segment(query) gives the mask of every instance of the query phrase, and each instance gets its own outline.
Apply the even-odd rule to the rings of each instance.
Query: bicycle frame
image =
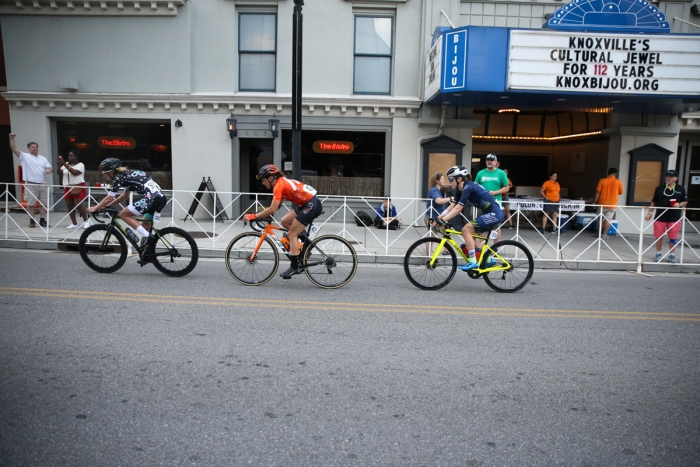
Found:
[[[478,261],[479,267],[471,271],[480,273],[484,273],[507,270],[511,269],[511,265],[494,250],[488,245],[488,237],[485,237],[475,234],[471,237],[479,240],[483,240],[482,251]],[[457,235],[462,236],[462,232],[447,228],[444,233],[442,238],[438,246],[433,253],[430,260],[430,265],[432,266],[438,258],[446,244],[447,243],[451,244],[465,262],[468,262],[468,258],[465,254],[460,246],[452,239],[451,235]],[[499,259],[502,263],[501,265],[482,268],[483,259],[486,251],[491,251],[493,256]]]
[[[268,235],[272,237],[274,243],[277,247],[279,252],[283,253],[289,258],[291,258],[289,251],[285,248],[281,241],[274,233],[274,230],[278,230],[286,232],[288,230],[281,227],[275,226],[271,223],[267,223],[267,225],[260,232],[261,234],[257,243],[253,251],[251,256],[251,260],[255,258],[265,239]],[[251,229],[259,231],[253,227],[251,222]],[[306,242],[305,242],[302,248],[305,246]]]
[[[251,228],[261,234],[259,239],[253,251],[250,260],[254,260],[265,239],[268,235],[272,237],[274,243],[278,249],[279,252],[284,254],[287,258],[291,260],[291,254],[284,246],[281,241],[274,233],[275,230],[286,232],[289,230],[276,226],[269,222],[260,230],[253,227],[253,223],[251,221]],[[312,242],[310,238],[313,224],[309,224],[305,231],[306,233],[299,255],[302,259],[304,257],[304,253]],[[301,269],[325,263],[322,260],[314,263],[304,263],[303,261],[298,264]],[[327,259],[326,253],[319,248],[316,248],[323,257]],[[256,220],[255,223],[258,227],[261,227],[260,220]]]
[[[121,232],[126,241],[134,247],[140,258],[142,258],[143,254],[138,244],[132,241],[127,234],[126,229],[119,220],[117,211],[104,210],[101,212],[109,214],[110,220],[108,228],[101,247],[105,248],[113,229],[116,227],[119,232]],[[170,249],[174,246],[168,242],[166,238],[159,235],[158,230],[154,228],[152,221],[145,220],[150,223],[149,234],[158,236],[158,239],[162,240]],[[166,251],[161,253],[152,253],[151,256],[164,256],[170,253]],[[97,219],[97,211],[91,215],[97,222],[106,223]],[[141,219],[136,219],[141,222]]]

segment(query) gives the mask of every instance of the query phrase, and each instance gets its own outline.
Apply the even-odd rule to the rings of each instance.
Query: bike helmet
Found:
[[[466,167],[462,166],[453,166],[448,170],[446,175],[450,178],[452,178],[460,176],[466,178],[468,174],[468,170]]]
[[[256,177],[258,179],[256,180],[261,180],[270,176],[274,176],[279,174],[279,170],[275,165],[271,164],[267,164],[260,168],[258,173]]]
[[[116,158],[111,157],[102,161],[99,166],[99,169],[102,173],[114,170],[122,166],[121,160]]]

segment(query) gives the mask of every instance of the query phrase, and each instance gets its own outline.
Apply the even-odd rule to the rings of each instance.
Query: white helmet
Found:
[[[464,177],[466,178],[468,174],[468,170],[466,167],[462,166],[453,166],[448,170],[446,175],[451,178],[459,176]]]

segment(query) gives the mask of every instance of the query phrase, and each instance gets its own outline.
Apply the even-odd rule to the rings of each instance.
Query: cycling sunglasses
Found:
[[[448,177],[448,180],[450,183],[454,181],[456,179],[452,177]]]

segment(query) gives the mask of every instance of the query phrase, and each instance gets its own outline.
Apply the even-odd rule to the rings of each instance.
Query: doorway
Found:
[[[256,178],[257,173],[262,166],[273,163],[273,139],[240,138],[240,185],[242,194],[243,206],[243,212],[249,212],[256,199],[256,194],[272,194],[269,190],[265,189],[262,185]],[[270,197],[258,197],[258,201],[265,207],[269,206]]]

